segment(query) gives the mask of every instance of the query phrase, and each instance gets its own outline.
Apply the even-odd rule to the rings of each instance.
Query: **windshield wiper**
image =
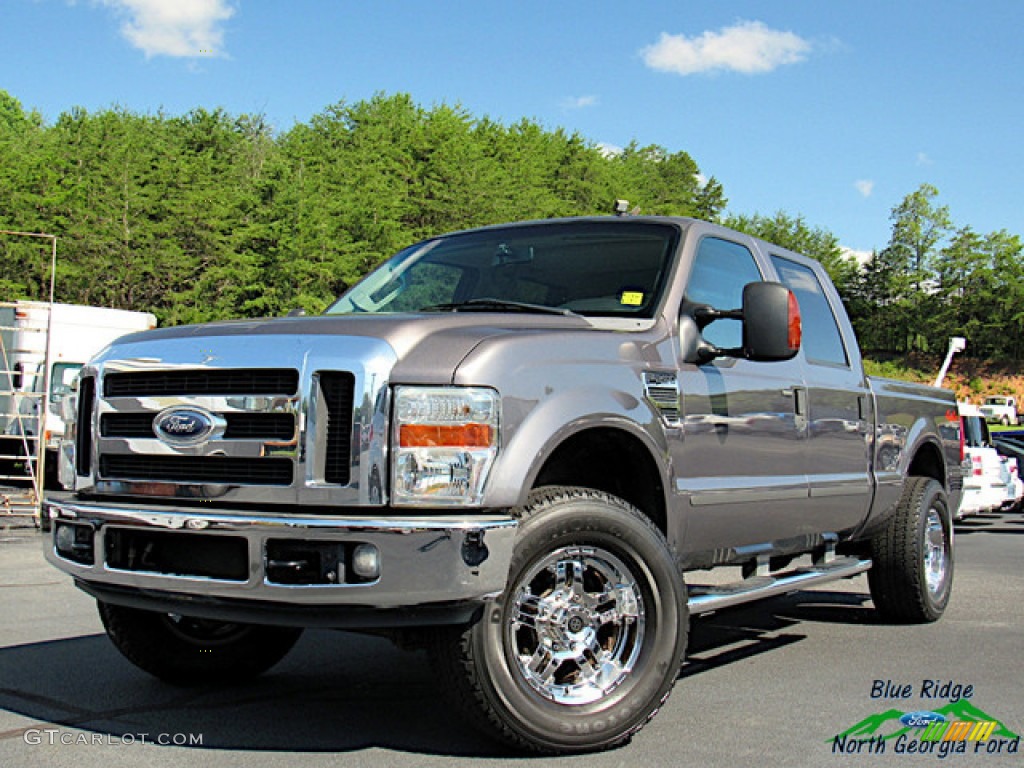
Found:
[[[581,317],[579,314],[569,309],[529,303],[485,297],[459,302],[437,304],[424,307],[420,311],[508,311],[550,314],[572,317]]]

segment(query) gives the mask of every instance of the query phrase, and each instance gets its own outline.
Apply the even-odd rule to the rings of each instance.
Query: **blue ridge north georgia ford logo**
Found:
[[[193,407],[175,407],[163,411],[155,417],[153,425],[156,435],[164,442],[174,445],[193,445],[201,443],[208,439],[213,433],[217,425],[217,420],[214,415],[204,410]]]

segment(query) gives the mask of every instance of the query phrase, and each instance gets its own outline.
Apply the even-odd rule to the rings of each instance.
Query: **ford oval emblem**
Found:
[[[163,411],[154,418],[154,431],[161,440],[171,445],[180,446],[196,445],[205,441],[212,435],[217,425],[217,420],[214,415],[204,410],[193,407],[174,407]]]
[[[900,717],[900,721],[903,725],[916,728],[923,728],[934,722],[945,722],[946,718],[940,713],[929,711],[919,711],[907,713]]]

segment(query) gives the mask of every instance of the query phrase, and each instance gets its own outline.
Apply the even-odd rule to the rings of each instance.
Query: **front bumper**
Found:
[[[246,605],[254,607],[273,624],[275,609],[291,623],[304,623],[298,615],[335,614],[340,618],[327,622],[341,626],[345,609],[361,614],[447,605],[477,605],[499,594],[505,587],[517,525],[514,518],[501,514],[383,517],[379,515],[284,515],[200,507],[190,508],[95,502],[55,495],[43,501],[43,515],[49,518],[52,529],[45,548],[47,559],[92,594],[126,604],[170,610],[169,606],[195,604],[208,617],[235,615]],[[378,570],[369,574],[355,562],[368,552],[376,552]]]

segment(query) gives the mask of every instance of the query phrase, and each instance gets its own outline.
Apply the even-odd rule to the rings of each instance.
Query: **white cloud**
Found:
[[[843,257],[848,260],[855,260],[859,267],[863,267],[872,260],[875,252],[871,251],[856,250],[844,246],[840,246]]]
[[[585,96],[565,98],[562,103],[562,107],[565,109],[579,109],[598,105],[598,97],[591,95],[585,95]]]
[[[620,146],[605,142],[598,142],[596,145],[602,156],[607,158],[619,156],[623,153],[624,148]]]
[[[745,74],[755,74],[769,72],[781,66],[801,62],[811,50],[811,43],[795,34],[771,29],[760,21],[740,21],[733,26],[724,28],[717,32],[705,31],[701,36],[691,37],[662,33],[658,42],[639,51],[646,65],[654,69],[682,75],[719,70],[735,71]]]
[[[160,55],[193,58],[223,55],[223,23],[235,13],[235,9],[225,0],[102,0],[103,4],[116,10],[124,19],[120,29],[121,33],[131,44],[144,52],[147,58]]]
[[[932,159],[924,152],[918,152],[916,159],[916,164],[919,166],[931,166],[933,163]]]
[[[875,183],[873,180],[862,179],[854,182],[854,186],[861,195],[866,198],[871,196]]]

